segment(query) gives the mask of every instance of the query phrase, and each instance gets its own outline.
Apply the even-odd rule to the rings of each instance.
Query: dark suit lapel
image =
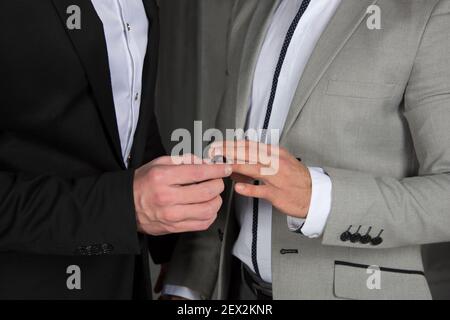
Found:
[[[371,4],[375,4],[378,0],[343,0],[318,42],[305,69],[299,84],[288,115],[281,139],[283,139],[297,120],[301,112],[313,91],[338,54],[367,15],[367,10]]]
[[[108,55],[102,22],[99,18],[90,0],[52,0],[61,18],[63,25],[67,32],[78,54],[85,71],[90,84],[106,129],[110,137],[112,146],[119,162],[123,167],[123,158],[121,152],[120,138],[119,136],[112,92]],[[66,22],[69,16],[66,11],[68,7],[75,4],[79,6],[81,10],[81,30],[69,30],[66,26]]]

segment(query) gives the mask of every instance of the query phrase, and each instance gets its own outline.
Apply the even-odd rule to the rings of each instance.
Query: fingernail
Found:
[[[233,170],[232,171],[232,166],[228,165],[226,165],[225,168],[225,173],[228,177],[229,176],[231,175]]]
[[[239,183],[235,185],[235,189],[238,191],[243,191],[245,188],[246,187],[242,184]]]

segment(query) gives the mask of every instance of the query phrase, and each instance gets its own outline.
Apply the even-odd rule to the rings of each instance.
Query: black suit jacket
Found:
[[[149,44],[144,70],[141,112],[129,169],[123,163],[113,101],[107,51],[102,24],[89,0],[1,0],[0,8],[0,299],[129,299],[135,297],[149,297],[151,293],[147,254],[148,246],[147,237],[137,234],[132,189],[134,169],[164,153],[153,111],[159,34],[157,8],[153,0],[143,0],[150,21]],[[67,30],[67,7],[75,4],[81,8],[81,30]],[[66,284],[68,268],[71,264],[81,268],[81,290],[69,290]],[[167,259],[171,248],[161,239],[152,238],[149,245],[153,247],[157,263]]]

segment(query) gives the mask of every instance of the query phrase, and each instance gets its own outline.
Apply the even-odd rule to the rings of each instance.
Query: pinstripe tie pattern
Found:
[[[263,127],[263,132],[261,140],[263,143],[266,135],[265,133],[268,128],[270,121],[274,102],[276,95],[280,74],[293,36],[301,18],[309,6],[311,0],[304,0],[301,5],[297,14],[291,24],[286,35],[275,71],[269,100]],[[257,259],[257,251],[259,206],[259,199],[255,198],[254,197],[253,202],[252,248],[252,262],[255,273],[260,277],[261,277]],[[260,184],[256,180],[255,185]]]

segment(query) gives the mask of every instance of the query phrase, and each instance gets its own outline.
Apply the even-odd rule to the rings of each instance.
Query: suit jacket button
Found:
[[[340,236],[341,241],[346,242],[349,240],[351,239],[349,238],[353,235],[348,231],[347,231],[343,233],[342,232],[341,238]]]
[[[383,238],[379,237],[375,237],[377,238],[372,239],[371,244],[374,246],[378,246],[382,244],[383,242]]]
[[[369,244],[372,241],[372,237],[370,235],[366,235],[362,237],[360,241],[361,243],[367,245],[365,244]]]

